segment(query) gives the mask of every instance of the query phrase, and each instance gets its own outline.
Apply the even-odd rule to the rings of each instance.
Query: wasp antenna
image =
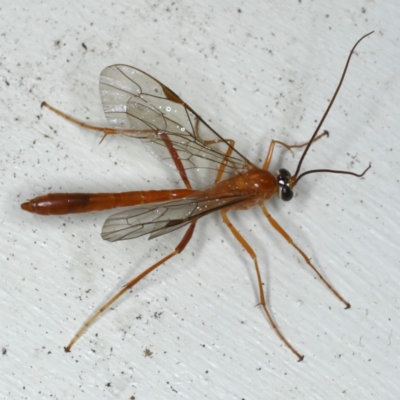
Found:
[[[355,44],[351,50],[347,59],[345,67],[343,71],[338,85],[330,102],[317,127],[314,132],[303,153],[299,161],[294,177],[297,177],[304,159],[312,143],[320,129],[328,114],[332,106],[341,87],[343,82],[352,56],[356,48],[361,41],[365,38],[372,34],[375,31],[373,31],[361,37]]]

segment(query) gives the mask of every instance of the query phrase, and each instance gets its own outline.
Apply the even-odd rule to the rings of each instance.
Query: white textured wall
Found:
[[[400,5],[395,1],[309,2],[223,1],[181,2],[136,0],[100,3],[92,0],[47,2],[16,0],[0,7],[0,347],[1,397],[5,399],[303,399],[400,399],[399,376],[399,178],[399,31]],[[153,274],[87,331],[69,355],[62,349],[90,314],[129,279],[173,248],[181,236],[180,232],[150,242],[145,239],[111,244],[100,240],[101,225],[109,213],[41,218],[21,211],[19,204],[27,199],[50,191],[113,191],[171,188],[179,185],[178,175],[162,166],[135,141],[111,137],[98,146],[99,136],[72,125],[39,107],[44,100],[76,116],[100,125],[105,123],[98,92],[98,74],[107,65],[124,62],[149,72],[177,92],[224,137],[235,139],[238,149],[257,163],[263,158],[271,138],[292,142],[307,141],[334,90],[349,51],[358,38],[373,29],[377,32],[358,47],[342,91],[324,126],[332,136],[316,144],[304,164],[304,168],[343,168],[358,172],[371,162],[373,167],[363,179],[329,175],[310,176],[299,183],[294,201],[285,204],[273,199],[268,208],[353,307],[346,311],[305,265],[296,252],[274,233],[258,209],[236,214],[231,218],[258,253],[269,304],[281,330],[306,357],[302,364],[281,343],[256,304],[258,297],[252,263],[216,215],[201,221],[187,250]],[[293,172],[299,157],[277,151],[273,169],[282,164]],[[153,354],[145,358],[145,348]]]

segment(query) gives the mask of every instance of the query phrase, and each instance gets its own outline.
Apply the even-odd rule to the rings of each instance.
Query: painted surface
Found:
[[[222,399],[399,398],[399,257],[397,233],[399,225],[399,63],[398,26],[400,6],[382,1],[357,1],[341,6],[307,1],[270,4],[260,1],[212,2],[122,1],[106,5],[94,1],[49,3],[16,1],[2,7],[0,14],[0,189],[0,346],[1,398],[104,399]],[[98,76],[105,66],[122,62],[145,70],[179,94],[224,137],[234,139],[239,149],[253,161],[261,163],[272,137],[290,143],[308,140],[336,86],[349,51],[358,38],[373,29],[377,32],[360,44],[339,97],[324,126],[332,135],[314,145],[303,167],[362,170],[372,161],[372,168],[363,179],[330,175],[312,175],[298,183],[293,201],[284,204],[277,199],[267,204],[269,210],[353,307],[348,311],[318,280],[290,246],[271,229],[259,210],[232,213],[232,220],[258,253],[269,304],[280,328],[305,357],[301,364],[279,340],[256,304],[258,299],[253,265],[217,215],[201,221],[187,250],[150,276],[91,327],[68,355],[62,350],[87,317],[132,277],[175,247],[181,236],[180,232],[148,242],[146,238],[112,244],[101,241],[100,229],[109,212],[85,215],[42,217],[22,212],[20,202],[47,192],[124,191],[181,187],[179,176],[146,153],[140,143],[126,138],[108,138],[99,146],[99,136],[72,125],[39,106],[45,100],[68,113],[98,125],[105,124],[98,91]],[[272,165],[294,170],[301,152],[291,155],[277,149]]]

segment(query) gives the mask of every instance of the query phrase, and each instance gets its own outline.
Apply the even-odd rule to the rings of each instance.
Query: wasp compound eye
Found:
[[[284,201],[290,201],[293,197],[293,193],[292,189],[288,186],[283,186],[285,187],[281,187],[279,191],[279,197]]]
[[[277,181],[279,186],[278,193],[279,198],[283,200],[284,201],[288,201],[292,199],[293,197],[293,192],[291,188],[289,183],[291,176],[291,175],[288,170],[284,169],[280,169],[277,173]]]

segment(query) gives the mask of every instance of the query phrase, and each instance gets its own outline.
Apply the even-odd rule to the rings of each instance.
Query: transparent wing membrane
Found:
[[[249,198],[249,195],[222,195],[218,198],[208,198],[206,195],[202,200],[201,196],[185,198],[162,203],[136,206],[128,210],[112,215],[105,221],[102,231],[102,238],[109,241],[127,240],[150,234],[150,239],[166,234],[190,223],[210,213],[239,203]]]
[[[248,168],[252,164],[235,150],[205,122],[173,92],[161,83],[142,71],[126,65],[113,65],[103,70],[100,79],[100,93],[105,114],[109,124],[116,129],[121,129],[121,133],[132,137],[141,139],[148,151],[170,168],[177,169],[162,135],[167,135],[170,142],[177,152],[190,181],[200,188],[213,184],[219,170],[224,164],[224,172],[220,178],[224,179]],[[227,156],[228,149],[232,154]]]

